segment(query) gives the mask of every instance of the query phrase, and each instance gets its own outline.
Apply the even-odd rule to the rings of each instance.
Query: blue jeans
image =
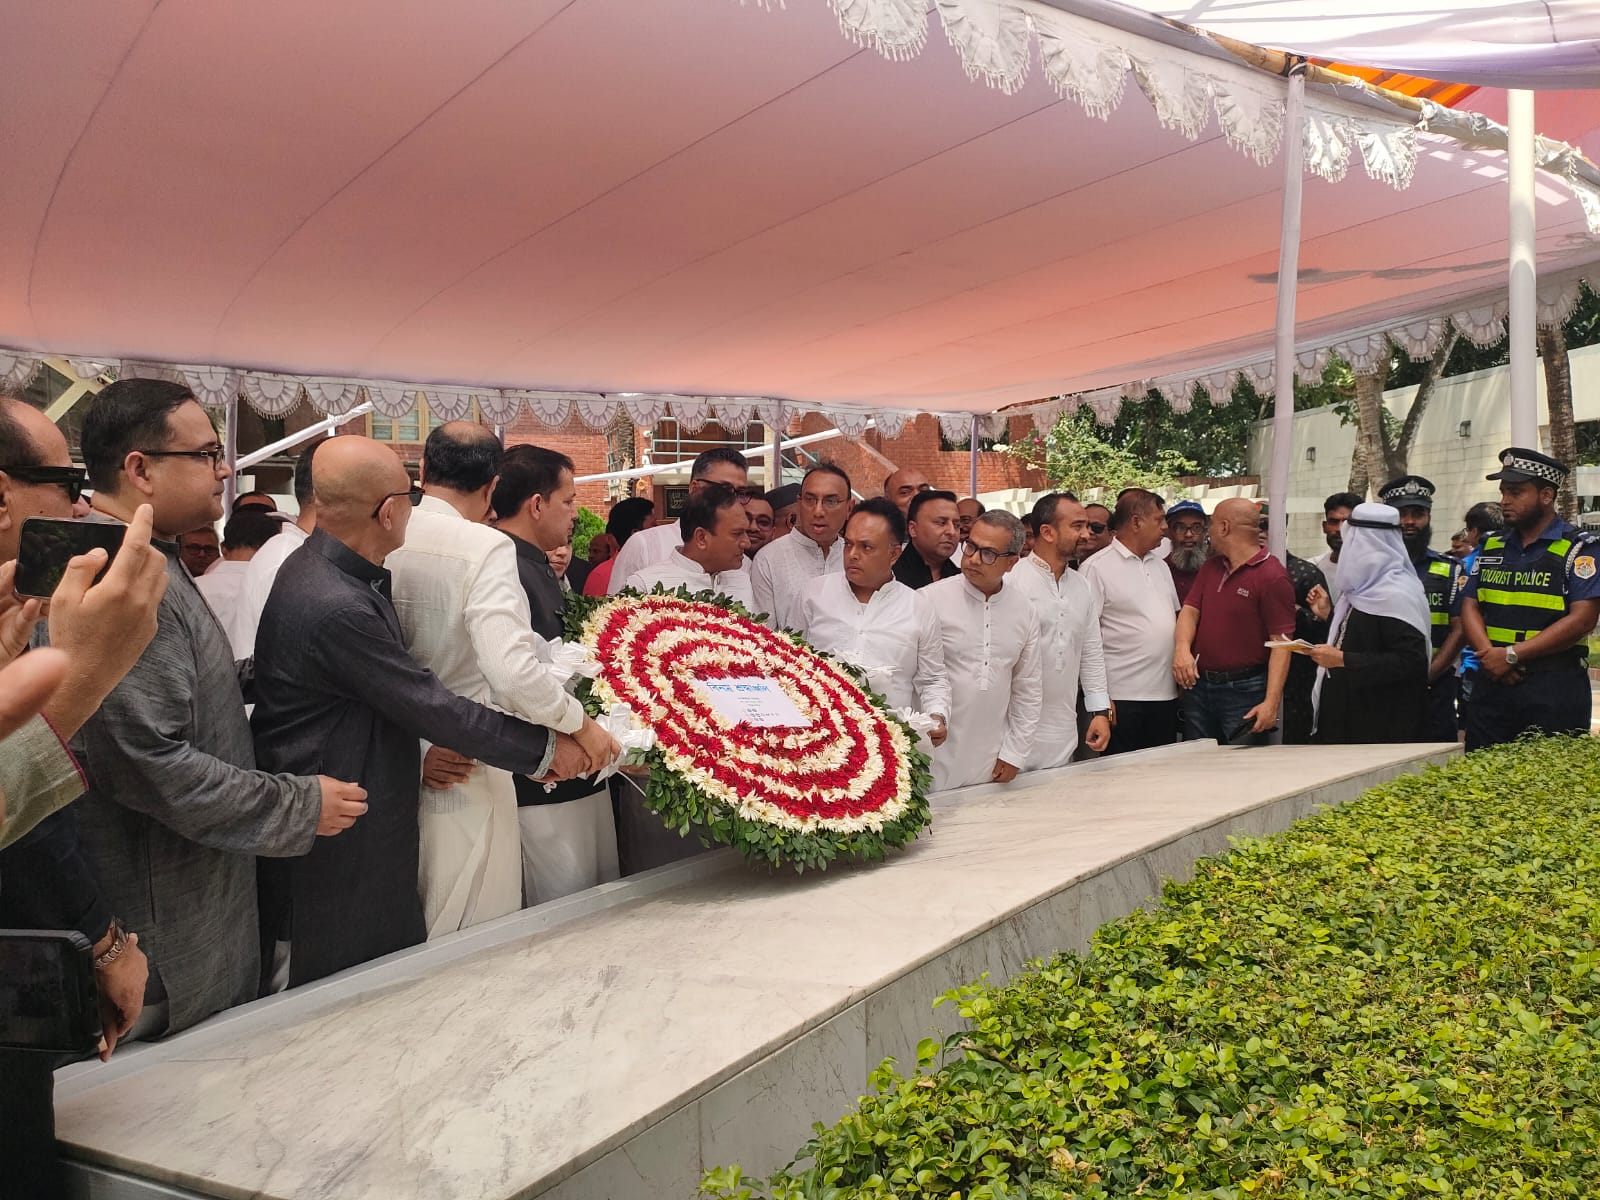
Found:
[[[1264,668],[1258,673],[1246,678],[1223,683],[1208,682],[1203,678],[1182,694],[1181,703],[1185,741],[1213,738],[1222,744],[1229,744],[1229,738],[1242,723],[1247,712],[1264,701],[1266,692],[1267,674]],[[1231,744],[1266,744],[1267,734],[1248,734]]]

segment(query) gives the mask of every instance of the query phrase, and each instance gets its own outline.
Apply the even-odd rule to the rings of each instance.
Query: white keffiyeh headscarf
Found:
[[[1337,645],[1352,610],[1397,619],[1413,626],[1427,639],[1432,625],[1426,595],[1400,534],[1398,510],[1386,504],[1364,503],[1357,506],[1343,525],[1343,540],[1338,563],[1339,596],[1330,622],[1330,639]],[[1320,693],[1329,669],[1319,666],[1313,692],[1313,710],[1320,710]]]

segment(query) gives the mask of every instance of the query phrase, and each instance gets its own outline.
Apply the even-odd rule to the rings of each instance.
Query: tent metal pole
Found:
[[[771,431],[771,456],[767,464],[768,491],[770,491],[782,486],[782,447],[786,429],[782,407],[780,404]]]
[[[978,493],[979,469],[979,439],[980,419],[977,414],[973,414],[971,420],[970,443],[970,462],[969,495],[975,498]]]
[[[1301,230],[1304,141],[1304,116],[1305,77],[1302,64],[1289,75],[1284,127],[1283,165],[1284,173],[1275,331],[1273,445],[1268,484],[1270,553],[1285,561],[1287,546],[1288,497],[1294,414],[1296,296]]]
[[[1540,449],[1537,390],[1536,323],[1536,255],[1534,95],[1528,90],[1508,91],[1509,255],[1510,424],[1512,445]]]
[[[336,434],[340,426],[373,410],[371,402],[363,402],[342,415],[327,418],[239,458],[236,469],[248,468],[278,453],[310,440],[323,433]]]
[[[238,430],[238,395],[236,390],[229,398],[224,411],[223,446],[226,460],[231,471],[224,485],[224,517],[230,514],[238,494],[237,436]]]

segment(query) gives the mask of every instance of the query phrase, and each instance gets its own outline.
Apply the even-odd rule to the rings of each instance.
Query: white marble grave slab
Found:
[[[930,1005],[940,991],[987,972],[1004,979],[1032,958],[1084,942],[1097,926],[1147,901],[1164,876],[1184,876],[1196,857],[1225,849],[1230,832],[1264,833],[1453,751],[1437,745],[1220,749],[1208,743],[1122,757],[938,797],[933,834],[889,862],[802,876],[757,874],[727,854],[711,855],[494,923],[235,1011],[168,1041],[60,1073],[57,1131],[74,1159],[94,1166],[96,1179],[130,1176],[208,1196],[346,1200],[691,1197],[701,1168],[735,1160],[759,1172],[781,1165],[818,1121],[841,1116],[883,1055],[907,1056],[919,1038],[949,1025]]]

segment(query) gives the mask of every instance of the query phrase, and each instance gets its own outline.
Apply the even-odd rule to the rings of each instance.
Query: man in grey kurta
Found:
[[[81,441],[99,512],[123,520],[139,502],[153,505],[155,532],[168,559],[168,587],[159,609],[157,633],[142,657],[83,728],[76,742],[91,787],[78,808],[83,839],[103,891],[123,924],[137,930],[150,963],[146,1013],[132,1036],[177,1032],[224,1008],[256,998],[260,971],[255,857],[304,854],[322,831],[337,832],[363,811],[360,788],[322,779],[258,772],[228,638],[177,558],[176,535],[220,516],[220,490],[229,471],[208,416],[180,384],[124,379],[90,400]]]

